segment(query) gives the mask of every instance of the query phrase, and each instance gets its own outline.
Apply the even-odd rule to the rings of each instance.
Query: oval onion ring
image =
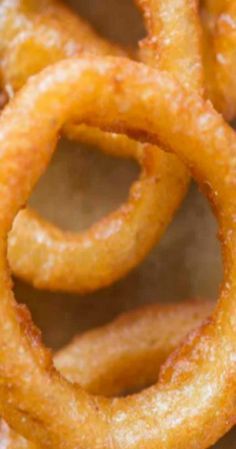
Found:
[[[88,127],[76,128],[75,138],[80,141],[96,144],[105,151],[114,155],[131,157],[140,163],[142,170],[139,180],[133,185],[127,202],[119,209],[84,232],[76,234],[68,232],[64,232],[41,218],[33,210],[23,210],[17,217],[9,237],[9,251],[8,255],[12,271],[18,276],[38,288],[83,293],[109,285],[126,274],[142,260],[162,235],[186,193],[189,180],[189,176],[184,166],[173,156],[167,155],[150,145],[142,145],[124,136],[111,135]],[[13,91],[19,88],[30,75],[49,63],[79,53],[84,50],[94,53],[115,55],[123,51],[98,38],[92,30],[66,8],[56,1],[48,0],[38,3],[25,0],[2,0],[0,7],[0,32],[3,80]]]
[[[212,308],[211,302],[198,300],[185,302],[179,305],[161,306],[156,304],[140,308],[136,310],[122,314],[112,322],[94,330],[88,331],[77,338],[54,357],[54,361],[57,367],[65,376],[68,380],[78,383],[90,393],[109,396],[120,395],[130,390],[140,389],[156,381],[160,365],[185,336],[205,319],[209,314]],[[0,424],[0,433],[1,449],[27,449],[36,446],[11,430],[3,420]]]
[[[146,448],[172,449],[176,448],[203,449],[212,444],[234,424],[235,414],[236,377],[235,352],[236,341],[235,324],[236,262],[234,257],[236,248],[236,196],[235,192],[236,154],[236,140],[234,132],[214,110],[211,104],[195,93],[186,90],[166,73],[123,59],[88,57],[84,60],[71,59],[57,64],[31,79],[14,100],[4,111],[0,119],[0,143],[1,153],[0,175],[1,235],[0,370],[0,414],[15,430],[46,448],[81,449],[106,447],[131,449]],[[6,238],[15,214],[28,198],[30,191],[47,164],[58,134],[63,124],[72,119],[78,123],[88,123],[94,126],[108,127],[115,132],[122,131],[156,144],[160,142],[184,160],[202,187],[206,190],[215,210],[219,224],[224,258],[224,279],[217,308],[209,321],[189,338],[165,366],[158,384],[138,394],[126,398],[112,399],[92,396],[79,387],[68,382],[54,369],[49,355],[37,338],[34,329],[19,316],[10,287],[11,285],[6,264]],[[151,107],[152,114],[147,114]]]

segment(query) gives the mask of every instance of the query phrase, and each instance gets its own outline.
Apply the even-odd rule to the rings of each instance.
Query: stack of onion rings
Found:
[[[188,183],[188,174],[175,158],[156,152],[155,147],[138,145],[127,137],[109,134],[83,126],[78,127],[66,125],[66,132],[71,138],[96,145],[113,155],[133,157],[141,163],[143,170],[140,180],[135,184],[128,201],[121,209],[110,215],[87,231],[79,234],[66,233],[42,219],[33,211],[27,209],[18,215],[9,239],[9,259],[12,270],[19,277],[39,288],[84,293],[109,285],[126,274],[141,261],[161,236],[169,223],[185,194]],[[4,0],[1,6],[1,20],[0,27],[3,83],[13,92],[23,85],[28,77],[48,64],[60,59],[85,51],[96,54],[124,54],[123,50],[98,37],[91,28],[58,2],[49,0],[33,6],[31,2],[15,2]],[[190,6],[184,1],[155,2],[148,0],[137,0],[138,4],[144,13],[149,36],[142,44],[142,57],[148,62],[170,71],[188,87],[203,88],[199,41],[201,32],[196,2],[192,2]],[[227,94],[221,102],[220,70],[214,69],[211,37],[212,33],[205,31],[206,62],[204,66],[206,74],[209,74],[208,91],[218,108],[224,112],[226,116],[232,118],[233,114],[226,113],[227,103],[234,104],[234,100]],[[206,1],[201,10],[208,11],[208,19],[204,21],[206,30],[213,28],[209,15],[215,16],[226,9],[226,3],[220,2],[212,4]],[[224,78],[221,84],[227,87],[227,93],[236,91],[233,85]],[[233,55],[227,58],[232,67],[231,72],[226,68],[227,74],[233,74]],[[222,36],[219,45],[226,47],[225,36]],[[233,33],[227,33],[227,38],[232,40],[236,37]],[[53,37],[48,45],[48,34]],[[214,55],[220,52],[215,50]]]
[[[45,0],[37,3],[26,0],[17,1],[3,0],[0,6],[1,17],[0,30],[1,42],[0,46],[2,81],[2,86],[12,93],[22,87],[30,75],[36,73],[46,66],[63,58],[73,56],[85,51],[95,54],[126,55],[124,50],[97,35],[90,26],[57,0]],[[193,0],[191,5],[196,17],[200,15],[202,20],[204,56],[204,69],[207,92],[214,104],[224,115],[229,120],[235,119],[235,94],[236,90],[234,72],[236,56],[235,46],[236,38],[236,8],[233,0],[200,0],[200,2]],[[193,16],[189,15],[186,8],[186,2],[177,0],[171,2],[160,4],[154,0],[136,0],[137,4],[145,14],[147,28],[150,32],[149,38],[144,41],[141,51],[149,61],[153,60],[153,48],[157,59],[161,56],[165,63],[168,70],[181,72],[183,77],[188,73],[192,71],[197,84],[199,80],[198,60],[193,64],[189,63],[191,59],[185,58],[192,46],[184,38],[184,31],[187,17],[190,34]],[[160,38],[164,16],[165,28],[164,34],[171,36],[173,32],[176,37],[175,45],[170,44],[169,40]],[[190,43],[196,46],[198,38],[194,32]],[[180,8],[183,12],[182,29],[180,25],[181,20]],[[87,128],[87,140],[91,133]],[[175,62],[177,53],[179,62]]]
[[[204,448],[212,444],[234,424],[236,387],[235,378],[235,342],[234,304],[236,265],[234,257],[236,238],[235,158],[236,144],[235,134],[214,110],[211,104],[192,91],[186,90],[165,72],[150,69],[145,65],[122,59],[88,57],[80,60],[74,59],[61,62],[31,79],[0,117],[1,160],[0,169],[1,191],[1,239],[2,263],[0,316],[1,398],[0,404],[1,414],[16,431],[45,447],[57,448],[120,447],[132,448],[147,447],[172,448],[177,447]],[[10,288],[9,278],[6,266],[6,237],[12,221],[20,206],[26,201],[31,189],[47,162],[56,136],[63,124],[71,119],[103,128],[109,126],[113,132],[125,131],[130,135],[138,133],[148,141],[161,142],[168,150],[175,151],[188,165],[201,186],[206,188],[217,216],[223,248],[225,273],[218,306],[209,321],[189,338],[162,371],[159,383],[139,394],[115,400],[93,397],[80,388],[64,380],[53,367],[49,354],[37,338],[30,324],[19,317]],[[39,145],[37,135],[39,122],[41,139]],[[117,73],[119,73],[119,89],[117,89]],[[19,128],[19,116],[24,118]],[[109,113],[104,118],[104,107]],[[152,115],[146,113],[151,107]]]
[[[144,60],[155,68],[123,58],[96,57],[90,56],[68,59],[48,68],[29,80],[26,85],[4,111],[0,119],[0,204],[1,210],[0,233],[1,250],[0,277],[1,298],[0,305],[0,413],[12,428],[41,447],[52,449],[118,448],[203,449],[212,444],[235,423],[236,371],[235,360],[236,352],[234,296],[236,292],[236,188],[236,139],[235,134],[204,96],[199,47],[200,28],[195,3],[176,2],[173,16],[169,13],[171,2],[153,2],[145,0],[140,5],[153,13],[148,18],[150,36],[143,45]],[[156,150],[153,144],[176,154],[186,164],[213,206],[219,225],[224,265],[224,278],[217,307],[213,315],[200,327],[189,335],[161,368],[158,384],[136,395],[116,399],[94,396],[82,389],[78,364],[74,366],[74,356],[78,348],[78,341],[57,357],[58,366],[64,364],[65,378],[54,368],[50,353],[44,348],[38,332],[25,309],[16,305],[11,290],[11,284],[6,261],[7,236],[16,213],[26,201],[35,183],[47,165],[61,129],[77,131],[82,124],[121,133],[145,142],[145,148]],[[137,364],[124,384],[121,380],[121,372],[112,366],[112,383],[104,374],[105,390],[97,372],[98,385],[92,383],[86,388],[94,393],[119,394],[126,388],[138,388],[157,378],[152,361],[161,363],[173,346],[168,345],[154,346],[147,371],[141,372],[139,364],[142,357],[138,354]],[[173,28],[176,34],[167,39],[166,32],[183,4],[186,8],[183,15],[184,23],[188,24],[186,34],[194,30],[194,52],[177,26]],[[6,444],[16,447],[34,447],[15,434],[6,437]],[[163,44],[163,55],[159,52],[159,60],[156,64],[157,34]],[[174,50],[173,43],[181,49],[172,65],[170,56]],[[103,356],[101,368],[116,361],[109,356],[107,360]],[[90,347],[95,348],[89,337],[89,344],[85,344],[85,360]],[[232,113],[231,109],[224,110],[223,103],[218,102],[226,117]],[[3,422],[3,434],[8,435],[9,430]],[[105,328],[105,339],[109,338],[109,328]],[[115,338],[121,339],[117,326]],[[181,59],[185,69],[181,75]],[[209,1],[209,14],[219,14],[210,9]],[[81,387],[72,383],[80,380]],[[197,61],[193,68],[189,61]],[[201,304],[201,312],[205,317],[204,308]],[[225,98],[220,92],[219,99]]]

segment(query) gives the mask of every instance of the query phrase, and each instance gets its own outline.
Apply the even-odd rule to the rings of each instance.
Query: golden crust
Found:
[[[222,0],[189,0],[189,11],[185,10],[185,2],[176,1],[158,2],[154,0],[137,0],[137,2],[144,11],[147,25],[150,35],[145,39],[141,48],[141,53],[150,62],[150,54],[155,48],[157,57],[162,54],[165,61],[165,68],[178,76],[182,73],[182,82],[188,85],[188,74],[192,72],[193,78],[192,82],[198,88],[204,74],[206,95],[229,122],[234,119],[236,115],[236,83],[235,79],[236,53],[236,5],[234,1]],[[169,45],[168,39],[163,42],[152,38],[158,36],[162,29],[164,21],[169,35],[175,35],[175,45]],[[197,45],[201,34],[201,54],[203,58],[203,74],[199,68],[198,53],[195,53],[195,62],[193,47]],[[191,39],[185,39],[182,31],[185,27],[189,28],[188,32]],[[181,64],[176,63],[175,56],[182,54]],[[184,12],[182,16],[178,14],[180,8]],[[199,15],[202,20],[199,24]],[[188,55],[192,58],[191,64]],[[188,20],[186,22],[186,12]],[[194,22],[195,29],[192,28]],[[182,27],[180,26],[183,19]]]
[[[236,246],[236,199],[235,195],[236,147],[235,133],[214,110],[212,106],[197,94],[186,90],[166,73],[126,59],[89,57],[60,62],[31,79],[0,117],[0,143],[1,153],[0,176],[0,233],[2,244],[0,322],[0,374],[1,380],[0,399],[0,412],[13,428],[46,448],[71,449],[95,447],[138,449],[163,449],[186,448],[203,449],[212,444],[233,425],[235,414],[236,377],[235,368],[235,296],[236,262],[234,257]],[[49,362],[43,346],[31,339],[30,333],[25,333],[20,325],[15,309],[5,262],[6,236],[14,217],[21,205],[25,203],[34,184],[46,166],[61,126],[70,119],[95,126],[108,127],[114,132],[121,131],[145,137],[154,144],[160,142],[184,160],[201,186],[206,189],[217,215],[224,254],[224,279],[217,308],[205,326],[190,336],[175,356],[168,370],[168,376],[155,385],[139,394],[125,398],[111,399],[93,396],[62,378]],[[40,129],[40,144],[37,138]],[[146,114],[151,107],[152,114]],[[104,117],[104,110],[109,111]]]
[[[202,0],[202,16],[205,34],[205,47],[204,51],[206,72],[207,89],[217,109],[223,113],[227,120],[233,120],[236,115],[236,82],[235,78],[236,56],[236,5],[234,1],[223,0]]]
[[[203,90],[203,72],[201,52],[201,25],[198,13],[197,0],[174,0],[159,1],[153,0],[136,0],[137,5],[139,6],[144,15],[148,36],[141,44],[141,51],[142,59],[153,66],[158,67],[171,73],[188,89]]]
[[[189,177],[186,170],[178,160],[166,155],[155,146],[139,144],[129,139],[129,145],[125,145],[126,140],[122,135],[123,146],[127,152],[128,146],[134,152],[133,157],[139,162],[142,169],[139,179],[132,185],[127,202],[114,212],[108,215],[85,231],[76,234],[71,232],[62,231],[54,225],[41,218],[37,213],[30,209],[25,209],[18,214],[14,222],[8,241],[8,257],[11,268],[16,275],[38,288],[84,293],[109,285],[126,274],[141,261],[161,237],[174,214],[187,190]],[[105,144],[105,135],[100,132],[103,145]],[[112,137],[108,136],[107,141],[110,149]]]
[[[140,390],[154,383],[157,379],[160,366],[186,335],[204,321],[211,312],[213,305],[211,301],[190,301],[177,305],[161,306],[157,304],[141,308],[121,315],[108,325],[95,329],[75,338],[69,345],[58,352],[54,359],[55,365],[66,378],[81,385],[88,391],[94,394],[109,396],[117,396]]]
[[[209,104],[196,92],[177,83],[166,73],[123,59],[87,57],[79,60],[73,59],[57,64],[32,79],[5,111],[0,119],[0,217],[1,265],[0,288],[1,293],[0,312],[0,412],[15,430],[46,448],[71,449],[101,448],[152,449],[172,449],[176,448],[203,449],[212,444],[234,424],[236,387],[235,374],[235,357],[236,353],[235,324],[236,264],[234,255],[236,250],[236,208],[235,185],[236,161],[235,157],[236,145],[235,134]],[[218,218],[224,258],[224,279],[217,308],[211,318],[201,327],[190,335],[162,367],[159,383],[139,394],[125,398],[113,399],[92,396],[60,375],[54,368],[49,354],[42,345],[38,334],[25,311],[15,306],[5,260],[7,235],[15,215],[28,196],[34,184],[46,166],[61,127],[70,120],[139,137],[176,153],[189,167],[202,188],[206,190]]]

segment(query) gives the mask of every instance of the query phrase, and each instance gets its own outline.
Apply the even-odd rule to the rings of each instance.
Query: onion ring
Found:
[[[207,95],[213,102],[218,111],[222,112],[225,118],[230,121],[234,119],[236,115],[236,83],[234,74],[236,65],[236,5],[234,1],[228,0],[200,0],[201,7],[202,29],[203,37],[202,42],[204,62],[203,66],[206,84]],[[194,39],[198,38],[197,34],[192,32],[192,40],[186,41],[179,25],[176,40],[176,46],[169,46],[168,39],[160,44],[158,39],[152,39],[153,35],[159,36],[157,30],[161,27],[163,18],[166,22],[165,26],[169,27],[169,35],[176,32],[176,22],[181,22],[181,16],[176,14],[178,7],[185,11],[185,2],[172,2],[172,7],[164,4],[163,6],[154,0],[136,0],[145,10],[149,30],[152,30],[152,34],[148,39],[144,41],[142,52],[148,55],[149,51],[155,48],[157,56],[161,52],[167,61],[166,68],[171,68],[172,72],[178,71],[182,68],[183,75],[192,71],[196,81],[199,74],[198,62],[190,64],[188,59],[184,62],[184,55],[188,55],[191,50],[189,43],[194,43]],[[181,51],[183,57],[180,66],[170,57],[177,54]],[[192,7],[196,9],[196,14],[198,14],[196,2],[193,2]],[[192,20],[190,16],[189,25],[191,28]],[[187,25],[184,21],[182,29]]]
[[[204,0],[202,3],[202,15],[205,32],[206,40],[205,57],[206,77],[208,91],[218,110],[223,113],[227,120],[233,120],[236,115],[236,83],[235,78],[236,56],[236,5],[234,1],[224,0]]]
[[[109,285],[126,274],[141,261],[164,232],[188,186],[188,176],[186,171],[178,160],[166,158],[164,154],[151,145],[143,145],[122,137],[123,144],[127,143],[126,150],[135,151],[133,156],[139,163],[142,168],[141,177],[132,185],[127,202],[114,212],[108,215],[87,230],[76,234],[62,230],[40,218],[38,214],[30,209],[21,211],[16,218],[12,231],[9,235],[8,256],[11,268],[15,274],[26,281],[33,284],[36,288],[84,293]],[[107,141],[110,149],[111,136],[108,136]],[[100,139],[105,143],[103,134]],[[173,191],[171,198],[168,196]]]
[[[38,5],[32,6],[31,2],[24,1],[12,3],[8,0],[3,0],[1,8],[1,22],[0,26],[1,42],[0,51],[2,59],[1,66],[3,82],[12,93],[24,85],[29,76],[48,65],[65,57],[76,55],[85,50],[97,54],[122,55],[123,50],[103,39],[94,32],[91,27],[58,1],[50,0],[45,0]],[[223,113],[228,120],[232,120],[236,114],[236,90],[234,72],[236,56],[235,48],[236,40],[236,8],[232,0],[200,0],[202,21],[204,36],[203,43],[205,59],[204,68],[208,95],[212,100],[216,108]],[[185,21],[186,1],[171,2],[169,7],[164,2],[159,5],[155,0],[135,0],[145,14],[147,27],[151,35],[144,42],[144,47],[141,52],[152,65],[154,49],[156,53],[156,61],[160,56],[166,64],[166,68],[179,77],[179,72],[184,76],[192,72],[197,86],[200,80],[198,62],[188,57],[191,50],[190,42],[195,46],[197,38],[196,32],[191,34],[192,14]],[[166,39],[159,39],[164,17],[165,35],[176,34],[176,43],[170,42]],[[190,28],[188,32],[192,39],[186,39],[183,31],[187,25]],[[181,21],[181,16],[178,12],[178,7],[183,9],[183,27],[179,26]],[[192,7],[198,15],[197,2],[193,0]],[[89,139],[91,131],[87,130]],[[177,53],[179,59],[175,61]]]
[[[5,110],[0,119],[0,145],[1,151],[0,188],[1,220],[0,224],[1,258],[0,344],[0,377],[1,381],[0,398],[0,414],[15,430],[46,448],[71,449],[94,447],[137,449],[141,447],[168,449],[176,448],[203,449],[214,443],[235,423],[236,370],[235,359],[235,314],[236,264],[234,255],[236,248],[236,205],[235,184],[236,162],[236,140],[234,132],[215,111],[211,104],[192,91],[187,91],[168,74],[122,58],[88,58],[67,60],[47,69],[30,80],[15,99]],[[89,124],[127,133],[156,144],[160,142],[167,149],[173,151],[184,160],[199,183],[207,192],[216,213],[219,224],[224,258],[224,279],[217,308],[208,322],[188,339],[166,367],[158,384],[138,394],[125,398],[114,399],[92,396],[77,386],[67,382],[53,367],[49,354],[40,343],[30,325],[19,318],[11,290],[9,276],[6,265],[6,238],[15,214],[26,200],[33,186],[47,163],[58,133],[65,122],[72,121]],[[40,128],[40,143],[37,137]]]
[[[79,384],[88,391],[93,394],[112,396],[124,395],[131,391],[138,391],[156,382],[160,366],[188,333],[194,329],[209,316],[213,306],[212,301],[202,301],[198,300],[169,305],[149,305],[121,315],[109,324],[77,336],[70,344],[58,352],[54,358],[54,362],[57,368],[68,379]]]
[[[83,334],[79,336],[71,343],[56,354],[54,361],[58,369],[69,380],[78,383],[90,393],[109,396],[120,395],[130,390],[140,389],[156,381],[160,365],[185,336],[208,316],[212,308],[211,302],[205,301],[188,301],[180,305],[162,306],[156,304],[138,309],[121,315],[109,324]],[[3,420],[0,424],[0,433],[1,449],[7,449],[30,448],[34,445],[10,429]]]
[[[96,144],[105,151],[114,155],[132,157],[142,165],[141,177],[132,187],[128,201],[119,209],[102,220],[86,231],[78,234],[64,232],[41,218],[32,210],[22,210],[17,217],[9,237],[9,250],[8,255],[11,268],[14,274],[38,288],[45,289],[84,293],[109,285],[126,274],[142,260],[162,235],[186,193],[190,177],[184,166],[173,156],[167,155],[150,145],[142,145],[124,136],[117,136],[103,133],[99,130],[84,127],[80,128],[76,127],[73,137],[80,141]],[[82,49],[97,54],[117,54],[123,52],[98,38],[93,31],[66,8],[57,2],[46,0],[32,7],[32,2],[3,0],[0,6],[0,29],[3,78],[12,91],[18,89],[30,75],[53,61],[75,54],[81,53]],[[48,46],[48,36],[54,37]],[[66,133],[72,135],[73,128]]]
[[[144,15],[146,27],[148,31],[148,36],[140,43],[141,49],[142,59],[146,61],[151,65],[155,67],[160,66],[159,59],[161,60],[161,69],[170,72],[188,88],[203,91],[203,69],[200,56],[201,52],[201,36],[202,32],[198,12],[198,0],[189,1],[183,0],[163,0],[159,1],[153,0],[135,0]]]
[[[86,21],[81,19],[78,15],[72,13],[68,7],[58,0],[43,0],[39,2],[33,2],[29,0],[2,0],[0,7],[0,33],[1,39],[0,46],[1,62],[0,66],[2,77],[1,82],[3,86],[7,86],[7,90],[13,93],[23,86],[31,75],[35,74],[47,66],[67,57],[71,57],[80,54],[85,50],[96,55],[125,55],[125,52],[119,47],[100,37]]]

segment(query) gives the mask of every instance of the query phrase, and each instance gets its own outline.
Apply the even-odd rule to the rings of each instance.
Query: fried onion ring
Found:
[[[122,207],[99,222],[86,231],[78,234],[64,232],[41,218],[32,210],[22,210],[17,217],[9,237],[9,258],[11,269],[17,276],[39,288],[84,293],[109,285],[126,274],[140,262],[162,235],[185,195],[188,186],[189,176],[184,166],[173,156],[167,155],[150,145],[142,145],[124,136],[117,136],[86,127],[72,128],[66,133],[80,141],[97,145],[105,151],[117,156],[130,156],[142,165],[142,172],[138,181],[133,185],[127,202]],[[116,55],[122,51],[100,39],[87,25],[58,2],[50,0],[45,0],[37,4],[27,0],[2,0],[0,7],[0,32],[3,80],[10,90],[15,91],[24,83],[29,76],[48,64],[84,50],[94,53]]]
[[[200,13],[202,21],[202,31],[203,35],[202,43],[204,62],[203,66],[206,84],[207,95],[213,102],[218,111],[222,112],[226,119],[230,121],[234,119],[236,115],[236,83],[235,79],[236,55],[236,5],[234,1],[230,0],[200,0]],[[198,62],[190,64],[188,58],[184,61],[184,57],[191,49],[191,43],[196,44],[194,41],[197,37],[196,33],[192,33],[192,40],[186,40],[182,31],[186,25],[185,18],[181,28],[179,25],[181,22],[181,16],[175,13],[180,7],[186,14],[184,1],[173,2],[169,4],[164,2],[159,5],[159,2],[154,0],[136,0],[146,12],[146,21],[148,25],[148,29],[152,31],[151,35],[143,44],[142,53],[148,55],[155,47],[157,56],[161,53],[167,62],[166,64],[167,68],[171,68],[172,73],[177,72],[182,68],[183,77],[192,71],[195,79],[199,76]],[[153,39],[153,35],[158,36],[157,30],[162,26],[163,18],[169,28],[169,35],[175,34],[176,38],[176,45],[170,46],[168,39],[162,43],[157,39]],[[182,60],[180,66],[170,57],[182,52]],[[196,15],[199,14],[196,2],[192,2],[192,6],[196,11]],[[192,24],[192,18],[190,17],[188,22],[191,29]]]
[[[187,87],[191,89],[203,90],[203,69],[200,56],[201,52],[201,37],[202,33],[201,26],[198,14],[198,0],[193,0],[189,1],[183,0],[135,0],[144,15],[146,27],[148,31],[148,36],[140,43],[142,59],[146,61],[151,65],[155,67],[160,66],[159,61],[161,59],[161,69],[166,70],[171,73]]]
[[[100,395],[111,396],[123,395],[131,391],[137,391],[156,382],[160,366],[188,333],[199,325],[209,316],[213,306],[211,301],[198,301],[185,302],[181,304],[163,305],[156,304],[140,308],[123,314],[107,325],[87,332],[77,337],[67,346],[57,353],[54,359],[54,363],[61,373],[68,379],[79,384],[91,393]]]
[[[236,115],[236,80],[235,76],[236,60],[236,5],[234,1],[230,0],[202,0],[202,16],[206,39],[205,58],[206,76],[208,91],[218,110],[220,110],[228,120],[233,120]]]
[[[122,137],[125,151],[134,151],[133,156],[139,163],[142,168],[141,177],[132,185],[127,202],[114,212],[108,215],[87,230],[76,234],[63,231],[43,219],[31,209],[23,210],[17,215],[12,231],[9,236],[8,255],[11,268],[15,274],[38,288],[84,293],[109,285],[126,274],[141,261],[164,232],[188,187],[188,176],[177,159],[166,158],[165,154],[153,146],[140,144]],[[111,138],[109,134],[107,141],[110,148]],[[105,144],[104,133],[101,138]],[[170,190],[172,194],[170,199]]]
[[[71,57],[80,54],[84,51],[99,55],[125,55],[125,52],[119,47],[100,37],[86,21],[81,19],[59,0],[43,0],[39,2],[28,0],[2,0],[0,7],[0,47],[1,61],[0,66],[2,77],[1,81],[3,86],[6,86],[8,91],[13,93],[23,86],[31,75],[35,74],[47,66],[67,57]]]
[[[79,336],[70,344],[58,353],[53,359],[59,371],[69,380],[78,383],[90,393],[109,396],[120,395],[130,390],[138,390],[156,381],[160,365],[185,336],[205,319],[209,314],[212,308],[211,302],[197,300],[186,302],[180,305],[162,306],[156,304],[138,309],[121,315],[109,324],[83,334]],[[35,446],[11,430],[3,420],[0,424],[0,440],[2,449],[27,449]]]
[[[45,448],[74,449],[99,448],[103,447],[132,449],[147,448],[172,449],[176,448],[203,449],[212,444],[226,432],[235,423],[236,369],[235,361],[236,341],[235,325],[236,263],[235,259],[236,243],[236,199],[235,190],[236,158],[236,142],[235,133],[209,103],[196,93],[186,90],[168,74],[125,59],[86,57],[88,58],[67,60],[45,70],[30,80],[14,100],[5,110],[0,119],[0,146],[1,150],[0,179],[0,200],[1,210],[0,233],[1,238],[0,365],[0,413],[12,428]],[[54,369],[49,355],[37,338],[33,328],[19,316],[10,287],[11,283],[6,264],[7,233],[19,208],[25,203],[33,186],[46,166],[58,134],[64,123],[71,120],[127,133],[156,144],[160,142],[168,151],[173,151],[187,163],[194,177],[207,192],[215,211],[219,224],[224,260],[224,277],[218,305],[208,322],[191,336],[165,366],[158,384],[138,394],[124,398],[114,399],[92,396],[79,387],[68,382]]]

